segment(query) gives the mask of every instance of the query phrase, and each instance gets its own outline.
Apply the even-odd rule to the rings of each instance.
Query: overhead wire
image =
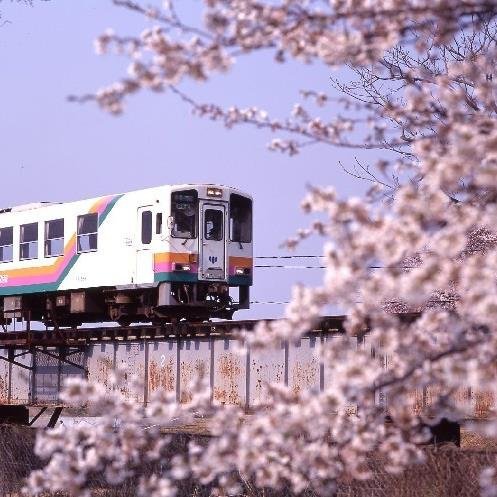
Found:
[[[324,256],[316,255],[264,255],[262,256],[255,256],[254,259],[268,260],[289,259],[311,259],[324,258]],[[253,268],[267,268],[290,269],[324,269],[326,266],[303,266],[301,265],[297,266],[293,265],[275,264],[256,264]],[[250,302],[250,304],[257,305],[286,305],[290,303],[290,301],[281,301],[277,300],[271,301],[265,301],[255,300]]]
[[[324,258],[324,256],[314,255],[266,255],[264,256],[255,256],[254,259],[270,260],[287,259],[311,259]],[[298,266],[294,265],[276,264],[257,264],[253,266],[256,268],[268,268],[291,269],[323,269],[326,267],[321,265],[317,266],[300,265]]]
[[[254,300],[256,301],[251,301],[250,304],[259,305],[285,305],[290,303],[290,301],[262,301]]]
[[[253,258],[258,259],[284,259],[303,258],[323,258],[326,256],[320,255],[272,255],[270,256],[256,256]]]
[[[254,259],[271,259],[275,260],[280,259],[323,259],[326,257],[323,255],[274,255],[272,256],[254,256]],[[328,266],[321,265],[317,266],[308,266],[276,264],[257,264],[253,266],[256,268],[273,268],[296,269],[324,269]],[[410,269],[412,266],[407,265],[405,266],[391,266],[390,269]],[[384,269],[386,266],[371,265],[367,267],[370,269]]]
[[[282,265],[266,265],[262,264],[264,265],[254,265],[255,268],[274,268],[295,269],[323,269],[327,267],[325,266],[302,266]]]
[[[273,264],[256,264],[253,268],[274,269],[324,269],[327,267],[323,265],[316,266],[298,265]],[[295,255],[271,255],[255,256],[254,259],[266,260],[293,259],[322,259],[326,256],[313,254],[311,255]],[[250,302],[250,304],[257,305],[285,305],[291,303],[288,301],[263,301],[255,300]],[[384,266],[373,266],[369,266],[370,269],[382,269]]]

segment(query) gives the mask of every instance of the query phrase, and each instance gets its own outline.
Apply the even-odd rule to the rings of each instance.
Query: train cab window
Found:
[[[230,194],[230,239],[235,242],[248,243],[252,242],[252,203],[251,199],[235,194]]]
[[[44,249],[45,257],[49,257],[58,256],[62,255],[64,251],[64,219],[54,219],[56,220],[45,221],[45,242]]]
[[[198,195],[196,190],[187,190],[183,191],[173,192],[171,196],[171,211],[172,221],[171,236],[178,238],[196,238],[198,213]]]
[[[6,227],[4,228],[0,228],[0,262],[13,262],[13,227]]]
[[[98,213],[90,213],[92,214],[80,215],[77,219],[77,249],[78,253],[96,251],[98,244]]]
[[[205,239],[210,240],[214,240],[218,241],[222,240],[223,236],[223,213],[221,210],[209,209],[205,209],[204,226],[204,235]]]
[[[20,260],[34,259],[38,257],[38,223],[28,223],[20,226]]]
[[[152,237],[152,212],[149,210],[145,211],[142,211],[141,216],[141,242],[143,245],[147,245],[151,243]]]

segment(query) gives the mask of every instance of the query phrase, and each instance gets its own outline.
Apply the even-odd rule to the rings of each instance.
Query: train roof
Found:
[[[101,196],[75,200],[64,202],[55,202],[45,201],[28,203],[10,207],[0,208],[0,214],[22,212],[58,205],[59,205],[82,201],[87,201],[103,197],[106,195],[101,195]],[[185,184],[176,184],[162,185],[125,192],[121,194],[128,194],[157,189],[165,187],[176,188],[186,188],[205,187],[214,186],[222,188],[227,188],[242,193],[247,197],[252,198],[250,195],[237,188],[226,185],[211,183],[187,183]],[[121,195],[119,194],[110,194],[113,195]]]
[[[4,208],[0,209],[0,214],[10,212],[22,212],[40,208],[53,205],[60,205],[62,202],[36,202],[32,203],[24,204],[12,207]]]

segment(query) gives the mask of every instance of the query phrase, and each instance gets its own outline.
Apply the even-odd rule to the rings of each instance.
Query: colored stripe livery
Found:
[[[228,281],[229,285],[233,286],[248,285],[252,285],[253,259],[248,257],[241,257],[229,256],[229,268]],[[247,269],[249,272],[249,274],[236,274],[236,269]]]
[[[174,282],[194,282],[198,281],[198,264],[195,262],[190,262],[192,254],[184,253],[163,252],[154,254],[154,281],[157,282],[169,281]],[[176,264],[181,265],[187,265],[190,270],[175,270]]]
[[[76,245],[76,234],[73,234],[65,245],[63,255],[56,257],[53,263],[49,265],[31,267],[6,271],[0,271],[0,295],[8,295],[24,293],[33,293],[57,290],[62,282],[74,265],[80,256],[77,252]],[[98,225],[100,226],[121,196],[107,196],[100,199],[90,208],[89,213],[97,213],[99,217]]]
[[[191,262],[192,258],[197,259],[197,254],[181,253],[165,252],[154,254],[154,281],[157,282],[169,281],[174,282],[194,282],[198,281],[198,271],[199,267],[197,262]],[[229,263],[228,283],[233,286],[240,285],[252,285],[252,273],[253,259],[249,257],[237,257],[229,256]],[[176,270],[176,264],[181,265],[187,265],[190,270]],[[236,273],[236,269],[245,269],[249,270],[249,274],[243,274],[241,275]]]

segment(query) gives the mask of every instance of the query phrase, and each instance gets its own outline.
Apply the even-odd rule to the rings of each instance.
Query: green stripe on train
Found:
[[[154,282],[178,282],[191,283],[198,282],[198,276],[196,273],[178,272],[162,272],[154,274]]]

